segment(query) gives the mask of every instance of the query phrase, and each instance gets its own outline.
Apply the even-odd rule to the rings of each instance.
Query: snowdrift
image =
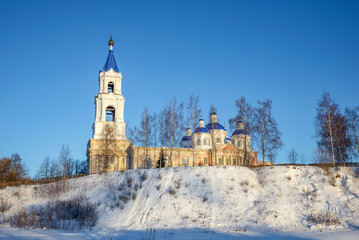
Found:
[[[2,224],[7,225],[16,214],[38,207],[42,207],[55,199],[62,201],[73,199],[86,199],[97,208],[98,218],[97,227],[116,230],[135,230],[152,228],[161,229],[191,229],[198,228],[237,231],[255,230],[266,231],[312,231],[354,228],[359,227],[359,173],[358,169],[346,167],[335,170],[306,166],[278,166],[253,168],[230,166],[217,166],[215,167],[189,167],[154,169],[145,170],[143,169],[92,175],[81,178],[69,180],[63,185],[56,183],[38,186],[9,187],[0,191],[0,220]]]

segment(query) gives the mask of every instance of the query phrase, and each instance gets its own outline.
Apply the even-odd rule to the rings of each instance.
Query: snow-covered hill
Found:
[[[97,226],[104,229],[123,230],[133,230],[153,228],[158,229],[191,229],[198,228],[237,231],[255,230],[290,231],[314,231],[334,229],[355,228],[359,227],[359,174],[358,169],[350,168],[341,168],[335,171],[306,166],[277,166],[251,169],[246,167],[223,166],[219,167],[190,167],[137,170],[104,174],[98,174],[76,179],[68,180],[66,186],[59,187],[59,183],[37,186],[9,187],[0,191],[0,204],[5,207],[4,213],[0,213],[0,222],[9,219],[23,209],[28,209],[42,205],[55,199],[65,200],[74,198],[78,196],[88,197],[90,202],[96,204],[99,217]]]

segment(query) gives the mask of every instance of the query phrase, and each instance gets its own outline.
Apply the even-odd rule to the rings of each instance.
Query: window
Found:
[[[114,162],[114,156],[111,156],[110,159],[110,163],[113,164]]]
[[[208,164],[208,159],[206,158],[204,158],[204,164]]]
[[[233,158],[232,161],[232,165],[237,165],[236,158]]]
[[[219,166],[220,165],[223,164],[222,159],[223,158],[219,158],[218,161]]]
[[[110,106],[106,108],[106,121],[115,121],[115,109],[112,107]]]
[[[113,82],[109,82],[108,85],[108,90],[109,94],[110,92],[114,92],[114,83]]]
[[[188,157],[184,157],[184,164],[187,165],[188,163]]]
[[[148,154],[146,157],[147,162],[148,161],[150,160],[150,156]]]
[[[203,145],[207,145],[206,140],[207,139],[203,139]]]
[[[237,147],[240,147],[240,141],[238,139],[237,143]]]
[[[226,165],[229,165],[230,164],[229,159],[230,158],[226,158]]]
[[[216,141],[218,143],[220,143],[220,138],[217,138]]]
[[[197,145],[201,145],[201,143],[200,139],[197,139]]]

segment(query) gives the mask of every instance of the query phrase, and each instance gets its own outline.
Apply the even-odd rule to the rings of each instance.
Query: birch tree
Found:
[[[269,160],[273,161],[276,155],[278,150],[284,145],[281,139],[281,132],[279,131],[277,123],[272,115],[272,101],[268,99],[264,101],[258,101],[258,106],[255,110],[254,123],[253,132],[257,135],[256,139],[257,139],[260,150],[263,160],[263,167],[267,156]]]
[[[317,115],[315,120],[316,134],[317,142],[318,146],[328,148],[331,154],[331,162],[333,167],[335,167],[335,162],[334,139],[334,129],[335,125],[334,122],[334,118],[339,112],[339,107],[330,96],[329,92],[324,92],[317,104]]]
[[[189,123],[192,127],[192,132],[194,132],[201,115],[201,111],[199,108],[199,97],[197,96],[191,95],[188,102],[187,107],[188,125]],[[192,137],[192,149],[193,159],[193,163],[194,165],[195,157],[195,150],[194,148],[195,144],[193,136]]]
[[[58,162],[60,167],[61,173],[61,175],[62,181],[66,180],[67,174],[69,170],[69,164],[71,160],[71,154],[68,144],[67,146],[63,145],[59,153],[58,158]]]
[[[148,112],[147,108],[144,108],[142,115],[141,126],[139,133],[140,135],[140,140],[144,149],[144,156],[142,160],[142,163],[143,167],[147,169],[151,167],[151,159],[149,155],[148,154],[148,148],[150,144],[151,136],[151,129],[150,116]]]
[[[244,138],[244,163],[245,165],[249,165],[249,159],[250,145],[249,147],[247,143],[248,141],[248,137],[253,127],[254,121],[254,111],[252,106],[246,101],[245,97],[241,97],[241,98],[236,100],[235,104],[237,109],[237,115],[233,118],[229,119],[230,127],[232,129],[236,126],[239,121],[243,122]]]
[[[347,120],[350,137],[352,141],[353,145],[356,150],[355,150],[359,155],[359,106],[357,106],[353,108],[346,108],[345,111],[345,116]]]
[[[107,172],[111,163],[113,163],[116,157],[118,149],[119,149],[118,143],[116,139],[116,132],[118,131],[116,127],[108,124],[106,125],[105,125],[102,131],[102,138],[98,143],[97,155],[98,165],[98,172]]]

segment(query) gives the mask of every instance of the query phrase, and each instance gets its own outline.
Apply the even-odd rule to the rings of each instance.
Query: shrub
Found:
[[[263,185],[265,181],[265,175],[262,168],[257,168],[257,171],[256,171],[259,184]]]
[[[313,223],[320,224],[333,225],[337,225],[341,223],[339,217],[331,211],[329,210],[325,211],[327,212],[322,211],[315,214],[311,214],[307,217],[307,221]]]
[[[241,188],[242,187],[247,186],[249,185],[249,181],[247,180],[246,180],[240,183]]]
[[[86,197],[76,197],[69,200],[57,200],[49,202],[45,205],[36,207],[34,206],[28,210],[22,209],[13,215],[10,220],[10,226],[20,227],[47,228],[69,230],[80,229],[89,227],[90,229],[97,223],[98,217],[96,205],[91,203]]]
[[[176,190],[174,188],[170,187],[169,190],[169,194],[171,195],[175,195],[176,194]]]
[[[141,182],[142,182],[146,181],[148,177],[145,171],[141,176],[140,178]]]
[[[12,205],[8,199],[1,198],[0,201],[0,212],[3,213],[4,213],[11,208]]]

